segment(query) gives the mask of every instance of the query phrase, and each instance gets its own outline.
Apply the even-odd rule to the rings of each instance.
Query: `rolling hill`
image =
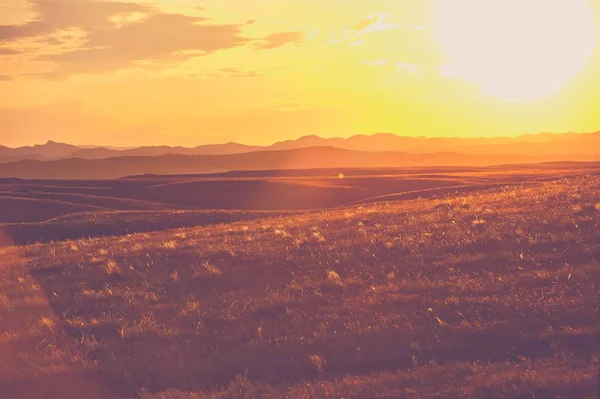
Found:
[[[194,155],[228,155],[262,151],[273,151],[292,150],[313,147],[334,147],[348,150],[374,152],[405,152],[417,154],[443,152],[456,152],[465,155],[498,155],[507,154],[523,156],[553,156],[561,159],[580,160],[594,158],[600,161],[600,132],[582,134],[571,133],[561,134],[545,133],[515,137],[483,138],[463,138],[441,137],[435,138],[402,136],[388,133],[380,133],[372,135],[358,135],[347,138],[323,138],[313,135],[275,143],[269,146],[253,146],[230,142],[225,144],[201,145],[193,148],[162,146],[150,146],[123,149],[99,147],[86,148],[50,141],[43,145],[15,148],[0,146],[0,162],[8,162],[22,160],[51,160],[71,158],[94,159],[135,156]]]
[[[532,185],[545,181],[555,181],[563,178],[579,176],[594,176],[600,174],[600,164],[572,163],[550,163],[518,166],[490,167],[375,169],[332,169],[249,171],[202,175],[144,175],[112,180],[46,180],[0,179],[0,247],[52,240],[124,234],[201,225],[294,212],[316,211],[352,205],[365,205],[382,201],[434,198],[479,192],[491,188]],[[343,180],[337,176],[340,172],[344,174]]]
[[[233,223],[0,249],[0,392],[8,398],[80,398],[109,399],[139,397],[143,399],[322,398],[475,398],[596,398],[600,339],[600,314],[597,310],[600,275],[600,179],[593,175],[446,197],[377,203],[325,211],[240,221]],[[141,215],[124,216],[120,224]]]
[[[560,146],[551,154],[522,155],[506,154],[493,154],[471,155],[455,152],[424,153],[420,154],[401,152],[371,152],[350,150],[333,147],[311,147],[288,150],[263,151],[224,155],[177,155],[131,156],[101,159],[87,159],[73,158],[48,161],[25,160],[0,164],[0,177],[11,177],[37,179],[108,179],[141,174],[180,174],[215,173],[236,170],[244,170],[248,171],[282,169],[342,168],[382,168],[428,166],[477,166],[558,161],[571,161],[574,157],[579,161],[600,161],[600,150],[588,144],[588,152],[576,157],[572,154],[561,154]]]

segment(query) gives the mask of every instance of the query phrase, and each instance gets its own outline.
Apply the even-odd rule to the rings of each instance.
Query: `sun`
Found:
[[[438,36],[449,61],[442,67],[442,75],[462,78],[479,86],[484,93],[493,97],[510,100],[532,100],[546,98],[562,89],[582,71],[593,54],[596,40],[596,30],[592,9],[587,0],[438,0]]]

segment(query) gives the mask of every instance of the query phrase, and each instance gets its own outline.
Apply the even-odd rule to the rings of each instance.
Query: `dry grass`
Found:
[[[219,276],[222,274],[218,267],[207,261],[203,261],[200,265],[191,267],[193,272],[192,276],[197,278],[207,276]]]
[[[343,285],[340,275],[336,272],[332,270],[328,270],[327,273],[327,278],[330,283],[335,286],[339,286],[341,287]]]
[[[11,311],[13,310],[11,302],[8,297],[5,293],[0,293],[0,309],[2,309],[5,311]]]
[[[52,318],[43,316],[38,322],[37,325],[40,329],[50,331],[48,332],[53,332],[55,327],[56,327],[56,323]]]
[[[177,247],[177,242],[174,240],[170,240],[168,241],[164,241],[162,244],[163,248],[170,249],[176,249]]]
[[[114,276],[119,275],[123,272],[122,271],[121,267],[117,264],[117,262],[113,260],[110,260],[105,263],[104,268],[104,269],[109,276]]]
[[[140,395],[146,398],[487,398],[595,398],[600,334],[600,209],[600,177],[590,176],[523,187],[502,188],[481,193],[436,199],[372,204],[331,211],[202,228],[129,236],[127,240],[107,238],[10,249],[5,255],[6,262],[20,258],[23,270],[33,272],[55,311],[57,327],[63,328],[73,355],[92,360],[116,395]],[[90,261],[96,256],[104,259],[102,264]]]

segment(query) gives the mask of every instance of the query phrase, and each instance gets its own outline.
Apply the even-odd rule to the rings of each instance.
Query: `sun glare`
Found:
[[[582,71],[594,51],[596,35],[593,13],[590,4],[584,0],[438,0],[440,42],[449,60],[442,69],[442,74],[467,80],[479,86],[485,94],[502,99],[515,100],[532,100],[545,98],[560,90]]]

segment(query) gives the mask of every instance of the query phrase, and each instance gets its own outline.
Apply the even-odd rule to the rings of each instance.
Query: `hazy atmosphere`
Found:
[[[225,0],[219,1],[167,0],[156,1],[50,0],[0,0],[0,115],[3,145],[17,146],[43,143],[50,139],[78,145],[130,146],[153,145],[196,145],[234,141],[246,144],[266,144],[310,134],[331,137],[387,132],[405,135],[477,137],[502,136],[544,132],[597,132],[600,120],[597,108],[600,94],[600,53],[598,49],[600,2],[593,0],[508,0],[340,1]]]
[[[600,399],[600,0],[0,0],[0,399]]]

